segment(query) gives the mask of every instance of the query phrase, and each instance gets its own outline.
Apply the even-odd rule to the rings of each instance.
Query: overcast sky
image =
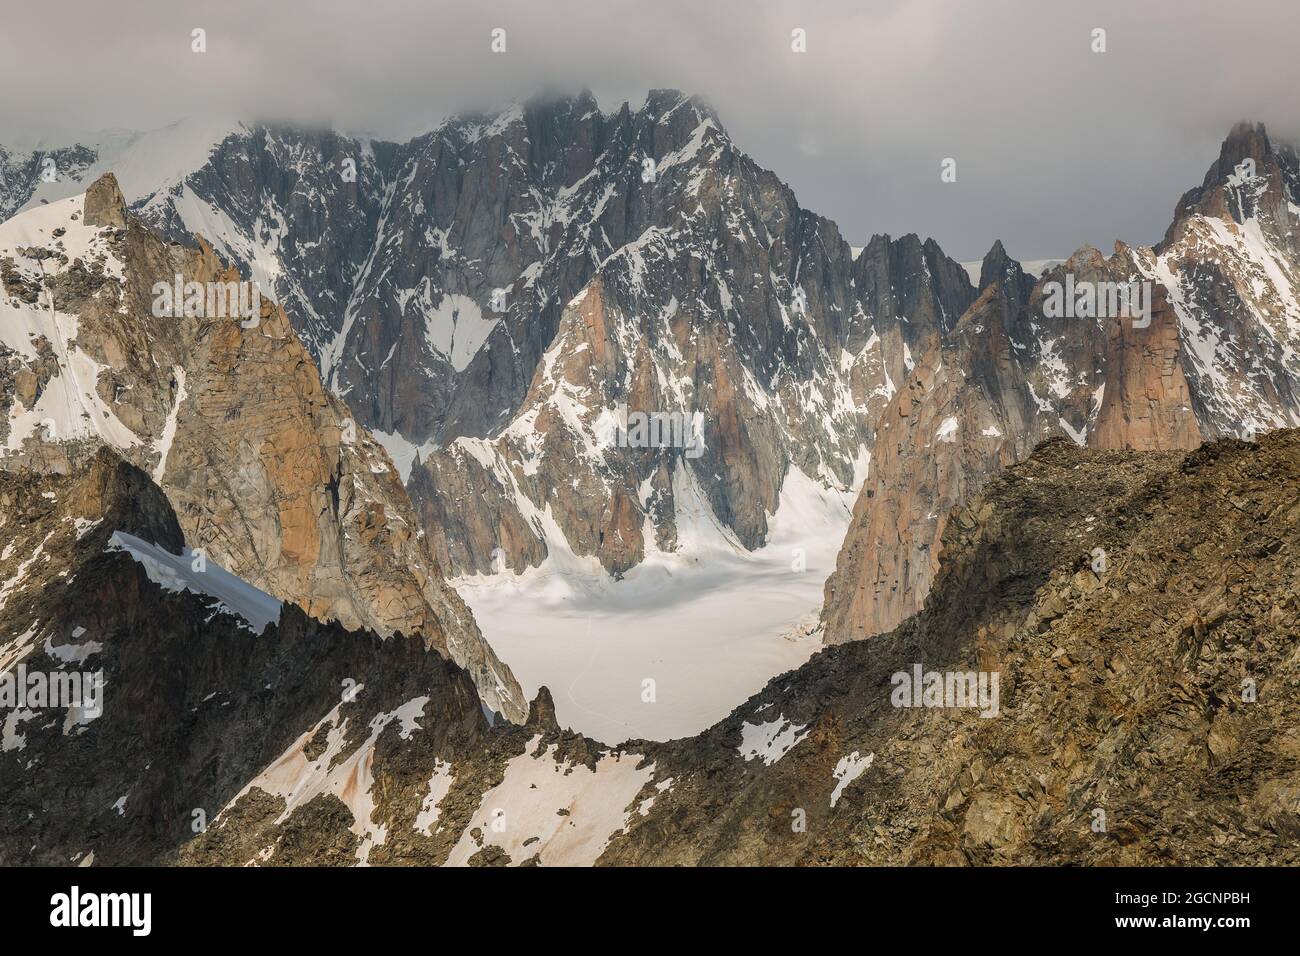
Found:
[[[1161,237],[1180,193],[1199,182],[1233,121],[1245,118],[1265,121],[1275,137],[1296,138],[1300,4],[1297,0],[805,0],[801,3],[752,0],[141,0],[7,3],[0,32],[0,143],[59,137],[73,130],[156,127],[177,119],[232,115],[332,122],[348,130],[404,139],[457,109],[494,106],[547,89],[591,89],[608,112],[627,100],[638,106],[650,87],[673,87],[701,94],[714,105],[735,142],[793,186],[803,205],[836,220],[848,241],[861,246],[873,232],[933,236],[956,259],[979,259],[996,237],[1023,259],[1064,256],[1086,241],[1107,250],[1116,238],[1147,244]],[[490,31],[505,28],[507,52],[491,53]],[[191,53],[191,30],[207,32],[207,53]],[[956,159],[957,182],[940,182],[941,161]],[[791,51],[791,30],[806,30],[807,53]],[[1091,52],[1093,29],[1106,29],[1106,53]]]

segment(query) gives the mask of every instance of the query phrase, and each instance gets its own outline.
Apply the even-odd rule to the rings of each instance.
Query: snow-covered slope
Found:
[[[678,551],[652,550],[638,566],[616,581],[592,559],[580,559],[560,548],[552,549],[541,566],[514,574],[478,575],[453,581],[495,647],[510,664],[530,698],[544,685],[553,691],[557,718],[565,725],[608,743],[633,738],[664,740],[696,734],[727,714],[735,702],[753,693],[773,676],[798,666],[822,646],[817,621],[824,585],[848,526],[850,494],[833,495],[795,469],[786,478],[767,544],[754,552],[743,547],[698,499],[689,520],[679,514]]]
[[[186,548],[177,555],[128,533],[116,531],[110,539],[110,548],[124,550],[143,566],[150,580],[171,591],[188,591],[214,599],[216,611],[238,615],[256,633],[262,633],[268,625],[279,620],[283,603],[219,567],[206,561],[206,557]]]
[[[61,308],[52,290],[81,282],[122,282],[123,272],[117,236],[84,223],[81,194],[30,210],[0,224],[0,269],[7,294],[0,298],[0,363],[11,353],[11,362],[39,368],[16,384],[18,393],[0,421],[0,447],[6,454],[18,451],[26,440],[39,432],[58,440],[93,438],[121,450],[141,444],[141,438],[124,425],[99,395],[99,379],[105,367],[77,344],[79,316],[73,304]]]
[[[129,204],[147,203],[158,193],[167,192],[205,164],[218,144],[228,137],[245,131],[241,123],[213,120],[185,120],[151,131],[108,130],[71,138],[62,144],[38,143],[10,149],[0,143],[0,220],[22,211],[78,195],[104,173],[114,173]]]

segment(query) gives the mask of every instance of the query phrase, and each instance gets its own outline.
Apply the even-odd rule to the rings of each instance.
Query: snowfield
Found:
[[[594,562],[554,548],[542,566],[523,573],[458,578],[453,583],[471,608],[487,641],[510,666],[529,698],[544,684],[552,691],[559,723],[610,744],[630,739],[666,740],[696,734],[723,718],[771,678],[799,666],[822,646],[816,626],[824,588],[848,526],[853,493],[827,489],[791,468],[764,548],[750,553],[718,525],[706,505],[678,505],[679,553],[652,552],[621,581],[615,581]]]

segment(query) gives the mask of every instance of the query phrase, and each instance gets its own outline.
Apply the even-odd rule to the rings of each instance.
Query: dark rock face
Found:
[[[561,301],[575,294],[592,268],[588,217],[601,189],[583,181],[610,140],[626,144],[627,130],[597,111],[590,97],[563,102],[540,102],[497,116],[464,115],[406,144],[358,142],[329,133],[261,128],[225,140],[205,166],[186,179],[186,189],[198,203],[219,212],[232,228],[212,238],[245,264],[263,247],[280,265],[283,277],[271,283],[333,389],[351,398],[363,423],[382,431],[400,433],[415,445],[487,431],[524,395],[533,367],[556,327]],[[141,204],[151,219],[177,237],[205,230],[176,196]],[[492,309],[492,292],[503,289],[506,308]],[[601,224],[614,230],[613,215]]]
[[[533,102],[495,116],[463,116],[407,144],[360,144],[331,135],[268,128],[229,138],[177,191],[140,202],[141,213],[171,235],[203,234],[255,274],[273,259],[279,275],[266,278],[327,379],[398,459],[439,559],[454,571],[487,571],[498,548],[512,569],[539,563],[558,542],[618,573],[640,562],[648,546],[675,548],[680,499],[700,497],[745,547],[761,545],[790,462],[821,482],[849,486],[872,433],[872,420],[910,364],[908,349],[934,327],[949,330],[976,295],[963,270],[928,239],[875,237],[857,260],[832,223],[801,208],[785,183],[737,150],[708,106],[674,91],[654,91],[641,110],[601,114],[591,96]],[[706,449],[698,459],[678,449],[593,450],[597,418],[624,405],[632,411],[702,414]],[[356,180],[342,176],[347,159],[355,160]],[[538,517],[550,504],[555,527]]]
[[[548,688],[541,687],[536,699],[530,703],[528,719],[526,723],[527,727],[539,729],[548,732],[558,729],[553,698]]]
[[[98,717],[62,707],[0,705],[4,736],[0,751],[0,863],[7,865],[113,865],[165,862],[208,827],[218,828],[218,813],[254,776],[329,712],[341,714],[343,741],[359,747],[373,720],[417,699],[425,743],[445,756],[480,747],[487,728],[475,687],[466,673],[414,638],[388,638],[318,622],[291,605],[260,635],[204,596],[163,590],[126,553],[105,550],[114,531],[124,531],[176,553],[182,544],[179,526],[163,494],[143,472],[102,450],[81,473],[65,478],[0,474],[0,509],[7,538],[28,558],[41,555],[0,602],[0,652],[7,672],[102,673],[103,687]],[[280,862],[356,862],[353,817],[337,797],[321,797],[343,834],[344,851],[332,856],[321,848],[336,835],[308,829]],[[7,569],[19,559],[8,554],[1,564]]]
[[[1224,142],[1219,159],[1210,168],[1203,186],[1186,194],[1162,243],[1137,257],[1140,271],[1164,287],[1168,303],[1178,316],[1184,348],[1183,364],[1196,414],[1206,435],[1239,435],[1297,423],[1300,400],[1295,342],[1300,326],[1300,229],[1300,162],[1294,146],[1271,143],[1262,127],[1239,124]]]
[[[1025,273],[1019,262],[1010,258],[1001,241],[997,239],[982,261],[979,288],[981,292],[996,283],[1001,286],[1004,294],[1014,303],[1023,303],[1027,302],[1035,284],[1034,278]]]

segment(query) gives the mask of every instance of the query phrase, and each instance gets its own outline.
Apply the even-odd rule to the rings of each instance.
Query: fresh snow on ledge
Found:
[[[194,552],[187,548],[178,556],[124,532],[116,531],[110,539],[109,550],[124,550],[143,566],[150,580],[167,590],[175,592],[186,591],[214,598],[220,604],[218,609],[243,618],[255,633],[262,633],[268,625],[279,620],[283,603],[205,559],[204,571],[193,570]]]
[[[11,259],[19,273],[43,286],[36,303],[27,303],[7,294],[0,296],[0,344],[32,365],[40,354],[37,344],[43,338],[54,356],[54,369],[30,409],[16,399],[8,410],[9,432],[6,442],[0,446],[0,457],[21,450],[27,438],[41,437],[50,442],[92,438],[121,451],[142,444],[141,439],[125,426],[99,394],[98,379],[104,368],[78,345],[79,316],[57,310],[45,285],[70,269],[78,259],[89,264],[102,256],[106,277],[121,281],[125,269],[100,229],[84,224],[84,197],[79,195],[25,211],[0,224],[0,259]],[[29,248],[57,249],[67,260],[31,258]]]
[[[166,470],[167,460],[176,434],[178,413],[182,404],[187,397],[185,369],[181,366],[174,366],[173,370],[177,391],[174,403],[169,412],[157,444],[159,459],[152,476],[155,483],[161,483]]]
[[[383,446],[397,470],[403,485],[409,480],[417,456],[423,461],[437,446],[436,442],[430,441],[421,446],[413,444],[395,429],[392,433],[387,433],[375,428],[370,433],[379,444]]]

